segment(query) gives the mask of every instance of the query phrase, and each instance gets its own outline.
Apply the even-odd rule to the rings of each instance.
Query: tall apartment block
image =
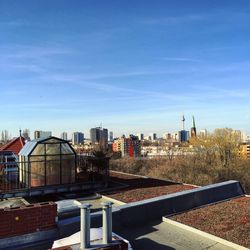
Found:
[[[66,140],[68,140],[67,136],[68,138],[67,133],[68,132],[63,132],[61,135],[61,139],[68,141]]]
[[[144,141],[144,134],[142,133],[138,133],[140,134],[137,134],[138,139],[142,141],[143,139]]]
[[[201,129],[200,132],[200,136],[203,137],[207,137],[208,133],[209,132],[205,129]]]
[[[35,132],[34,130],[34,139],[45,138],[52,136],[52,132],[50,131],[40,131],[36,130]]]
[[[97,144],[101,145],[105,147],[107,147],[108,143],[108,129],[106,129],[101,127],[97,127],[95,128],[91,128],[90,131],[90,139],[92,144]]]
[[[121,152],[121,156],[123,157],[127,156],[132,157],[140,157],[141,155],[141,145],[140,141],[137,136],[132,135],[131,134],[129,138],[122,137],[114,141],[112,148],[114,152]]]
[[[189,139],[189,131],[183,130],[182,130],[178,132],[178,133],[179,142],[183,143],[181,142],[187,142]]]
[[[84,134],[81,132],[74,132],[72,136],[72,143],[73,145],[77,145],[84,144]]]
[[[153,133],[149,134],[149,136],[150,140],[154,141],[157,140],[157,134],[156,133]]]
[[[109,141],[112,142],[114,138],[113,133],[111,130],[109,133]]]

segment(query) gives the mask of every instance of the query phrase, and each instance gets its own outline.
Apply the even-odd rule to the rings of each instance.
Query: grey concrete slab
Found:
[[[130,227],[119,230],[116,233],[129,240],[133,248],[133,249],[153,250],[151,249],[158,250],[203,250],[207,249],[212,250],[233,250],[233,248],[230,248],[214,241],[187,231],[179,228],[173,225],[169,225],[163,222],[158,220],[143,226],[137,227]]]

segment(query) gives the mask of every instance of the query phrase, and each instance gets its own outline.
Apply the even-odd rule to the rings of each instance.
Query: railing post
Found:
[[[113,203],[111,202],[104,202],[103,204],[102,202],[103,209],[102,207],[103,213],[103,244],[107,244],[112,242],[112,207]]]

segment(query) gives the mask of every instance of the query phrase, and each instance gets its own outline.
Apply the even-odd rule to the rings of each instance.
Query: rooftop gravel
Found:
[[[111,171],[110,174],[110,179],[113,181],[128,185],[128,186],[124,188],[120,188],[114,191],[102,193],[111,198],[127,203],[148,199],[164,195],[192,189],[197,187],[190,185],[178,184],[173,182],[161,180],[150,178],[146,178],[141,176],[125,174],[126,173],[119,173]]]
[[[179,222],[185,224],[214,235],[237,244],[241,245],[245,247],[250,248],[250,197],[244,196],[245,197],[236,198],[229,201],[219,203],[190,211],[183,213],[171,217],[169,218]]]

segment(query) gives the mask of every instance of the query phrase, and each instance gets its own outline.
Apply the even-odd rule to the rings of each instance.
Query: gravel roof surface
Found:
[[[243,196],[245,197],[236,198],[229,201],[219,203],[190,211],[177,215],[171,217],[169,218],[182,223],[214,235],[235,243],[246,247],[250,249],[250,197]]]
[[[122,183],[128,185],[128,187],[118,189],[114,191],[109,192],[105,192],[104,195],[108,196],[114,199],[127,203],[132,202],[139,201],[159,196],[196,188],[195,186],[189,185],[178,184],[173,182],[161,180],[150,178],[146,178],[134,175],[129,175],[124,173],[110,172],[111,180]]]

